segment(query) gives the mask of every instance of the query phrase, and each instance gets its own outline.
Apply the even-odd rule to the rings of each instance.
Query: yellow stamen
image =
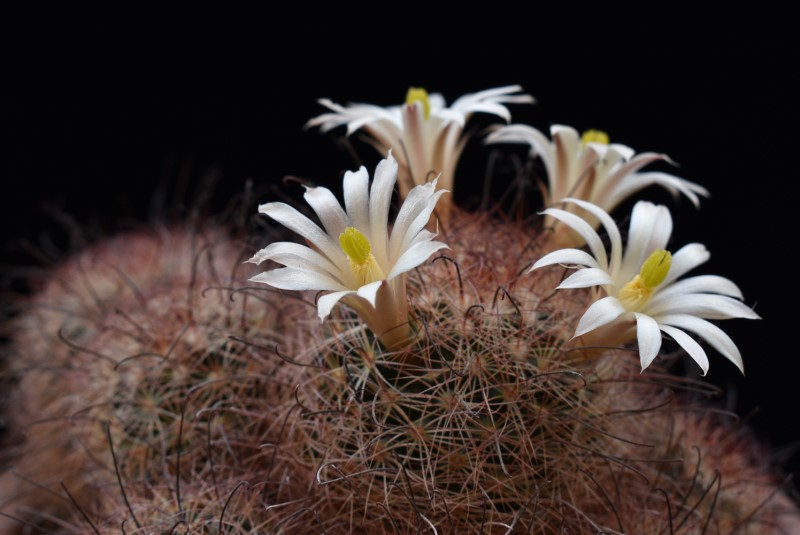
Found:
[[[357,229],[353,227],[348,227],[340,235],[339,239],[341,248],[348,258],[350,266],[359,284],[362,285],[384,279],[385,277],[380,267],[371,252],[371,246],[367,238]]]
[[[650,299],[656,287],[664,281],[671,267],[671,252],[659,248],[649,256],[642,265],[640,272],[619,291],[618,299],[627,310],[635,311],[640,310]]]
[[[640,275],[645,285],[651,288],[654,288],[663,282],[667,275],[671,266],[671,253],[663,249],[657,249],[644,262],[640,271]]]
[[[407,93],[405,105],[410,105],[416,102],[420,102],[423,108],[424,119],[428,119],[430,115],[430,104],[427,91],[424,88],[410,87]]]
[[[581,141],[583,145],[590,143],[596,143],[601,144],[608,145],[610,141],[609,137],[607,133],[601,130],[589,129],[582,134]]]
[[[354,227],[349,227],[339,236],[340,245],[350,261],[358,264],[362,264],[366,262],[371,254],[371,247],[366,237]]]

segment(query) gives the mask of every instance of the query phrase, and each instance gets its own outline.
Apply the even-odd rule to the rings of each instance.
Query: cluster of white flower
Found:
[[[319,102],[330,110],[306,123],[326,131],[345,124],[348,135],[362,129],[368,133],[374,146],[387,157],[377,167],[371,189],[366,168],[344,174],[344,209],[327,188],[308,188],[304,197],[320,219],[322,228],[284,203],[267,203],[258,210],[306,238],[311,247],[286,242],[272,243],[249,260],[258,264],[269,259],[286,267],[261,273],[251,280],[286,290],[314,290],[328,292],[317,300],[319,317],[323,321],[339,301],[354,309],[388,349],[399,349],[412,341],[406,293],[406,272],[424,263],[433,253],[448,246],[426,228],[442,194],[452,189],[455,166],[466,141],[464,126],[473,113],[488,113],[510,122],[510,113],[504,104],[534,102],[519,86],[508,86],[463,96],[447,108],[442,97],[417,88],[409,89],[405,105],[386,108],[365,104],[339,105],[324,99]],[[560,125],[551,127],[552,141],[531,126],[511,124],[496,129],[486,137],[486,143],[523,143],[530,146],[532,157],[541,157],[547,176],[543,215],[545,225],[555,225],[550,253],[534,262],[532,270],[556,264],[578,269],[559,284],[558,289],[597,287],[596,297],[576,326],[575,337],[614,332],[619,341],[637,340],[642,369],[647,368],[660,351],[663,332],[674,340],[707,372],[709,361],[703,348],[687,331],[700,337],[743,371],[742,357],[733,341],[710,320],[759,317],[743,303],[740,289],[727,278],[711,275],[679,278],[710,258],[705,246],[695,242],[684,246],[673,254],[665,250],[673,228],[668,208],[641,201],[634,206],[625,249],[617,226],[609,214],[621,202],[646,186],[659,185],[676,195],[683,194],[699,207],[699,196],[708,196],[704,187],[664,172],[640,172],[643,167],[655,161],[670,161],[666,155],[654,153],[637,154],[627,146],[609,143],[606,134],[592,130],[580,137],[575,129]],[[403,203],[389,231],[389,206],[396,183]],[[608,252],[597,230],[601,225],[611,243]],[[447,217],[449,210],[440,206],[437,215]]]
[[[397,178],[398,165],[391,153],[378,166],[370,189],[368,171],[363,166],[356,172],[347,172],[344,177],[344,210],[331,191],[324,187],[308,188],[304,196],[323,224],[324,230],[293,208],[283,203],[268,203],[260,206],[259,211],[301,235],[310,243],[311,247],[288,242],[274,243],[259,251],[250,261],[259,264],[266,260],[272,260],[287,267],[261,273],[251,280],[287,290],[314,290],[331,292],[318,298],[318,313],[321,321],[327,317],[336,303],[342,301],[352,307],[388,348],[401,347],[410,337],[406,296],[405,273],[426,261],[432,253],[447,246],[434,240],[435,235],[424,228],[438,200],[446,191],[436,191],[436,181],[415,187],[410,191],[397,215],[390,234],[388,223],[390,203]]]

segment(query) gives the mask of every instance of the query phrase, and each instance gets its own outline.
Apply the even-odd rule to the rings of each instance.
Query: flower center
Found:
[[[410,87],[407,93],[405,105],[411,105],[417,102],[421,103],[425,120],[428,119],[430,115],[430,104],[427,91],[424,88]]]
[[[596,143],[601,144],[608,145],[610,141],[609,137],[607,133],[600,130],[590,129],[585,131],[582,135],[581,140],[582,145],[585,145],[589,143]]]
[[[351,268],[360,286],[383,279],[386,277],[371,252],[371,246],[367,238],[357,229],[353,227],[349,227],[339,236],[340,246],[347,257]]]
[[[644,262],[639,273],[619,290],[618,297],[623,306],[630,311],[639,311],[649,301],[656,287],[664,281],[671,267],[671,253],[663,249],[657,249]]]

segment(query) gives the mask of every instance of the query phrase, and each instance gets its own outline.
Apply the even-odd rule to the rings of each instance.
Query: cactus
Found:
[[[451,247],[408,274],[408,300],[415,341],[405,348],[389,352],[348,307],[338,307],[324,324],[318,320],[314,292],[284,292],[246,282],[257,269],[243,262],[254,250],[227,229],[195,224],[116,236],[81,250],[47,273],[11,324],[5,374],[13,383],[7,417],[11,436],[0,481],[0,532],[111,533],[608,533],[793,533],[800,528],[797,505],[753,437],[731,417],[714,408],[715,389],[703,382],[667,374],[668,356],[640,374],[638,354],[627,346],[585,349],[567,344],[590,299],[589,291],[555,292],[559,270],[524,271],[542,254],[544,237],[522,224],[454,209],[443,235]]]

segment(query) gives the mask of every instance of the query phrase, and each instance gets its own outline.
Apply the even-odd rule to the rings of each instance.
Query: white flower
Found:
[[[743,372],[743,365],[739,349],[722,330],[708,321],[735,318],[759,319],[758,315],[740,301],[742,295],[738,287],[729,279],[713,275],[703,275],[677,280],[687,272],[708,260],[709,252],[700,243],[689,243],[673,254],[665,250],[672,228],[672,219],[666,207],[642,201],[634,206],[624,254],[619,229],[609,215],[598,206],[578,199],[566,198],[564,202],[578,206],[600,221],[608,234],[610,253],[606,249],[596,231],[583,219],[565,210],[548,208],[545,213],[571,227],[585,240],[592,254],[576,249],[561,249],[544,256],[533,265],[531,270],[554,264],[585,266],[568,277],[559,285],[559,289],[601,286],[606,295],[589,306],[576,327],[575,338],[615,322],[634,322],[642,369],[650,365],[659,352],[663,331],[678,343],[700,366],[705,374],[709,365],[705,351],[686,331],[696,334],[731,361]]]
[[[318,102],[332,111],[311,119],[307,122],[306,127],[319,126],[323,133],[345,124],[348,136],[363,128],[371,137],[371,143],[385,156],[392,148],[400,166],[399,189],[401,198],[405,198],[412,186],[423,184],[438,175],[441,189],[452,190],[454,172],[459,157],[468,137],[463,131],[466,122],[473,113],[481,112],[495,115],[508,122],[511,118],[509,110],[502,104],[511,103],[532,103],[534,98],[525,94],[513,94],[522,90],[521,86],[513,85],[461,96],[449,108],[440,94],[428,94],[423,88],[410,88],[404,105],[385,108],[374,105],[356,103],[343,106],[323,98]]]
[[[568,197],[580,199],[593,203],[609,213],[631,195],[651,185],[662,186],[676,196],[683,193],[695,206],[699,206],[699,195],[708,196],[708,191],[700,185],[663,172],[637,172],[648,164],[659,161],[671,162],[665,154],[643,153],[636,155],[634,150],[622,144],[609,144],[607,134],[592,129],[579,138],[578,132],[569,126],[555,125],[551,127],[552,142],[541,131],[526,125],[513,124],[499,128],[486,138],[486,143],[521,143],[530,145],[531,157],[540,156],[547,173],[548,187],[543,193],[545,207],[552,207],[562,199]],[[571,205],[564,208],[583,216],[596,228],[599,221]],[[546,219],[545,224],[553,223]]]
[[[413,188],[398,212],[390,237],[388,226],[389,209],[398,169],[396,159],[390,154],[378,164],[370,191],[368,171],[362,166],[357,172],[347,172],[344,177],[344,210],[330,190],[323,187],[307,188],[304,197],[320,219],[324,230],[295,209],[283,203],[275,202],[259,206],[259,211],[304,237],[312,247],[288,242],[276,242],[259,251],[248,261],[257,264],[269,259],[287,267],[262,272],[249,280],[286,290],[313,290],[330,292],[318,298],[318,315],[323,321],[340,300],[355,310],[388,348],[395,348],[408,341],[410,334],[406,296],[406,272],[422,264],[434,252],[448,246],[432,239],[436,236],[424,228],[439,198],[446,190],[435,191],[436,181]]]

